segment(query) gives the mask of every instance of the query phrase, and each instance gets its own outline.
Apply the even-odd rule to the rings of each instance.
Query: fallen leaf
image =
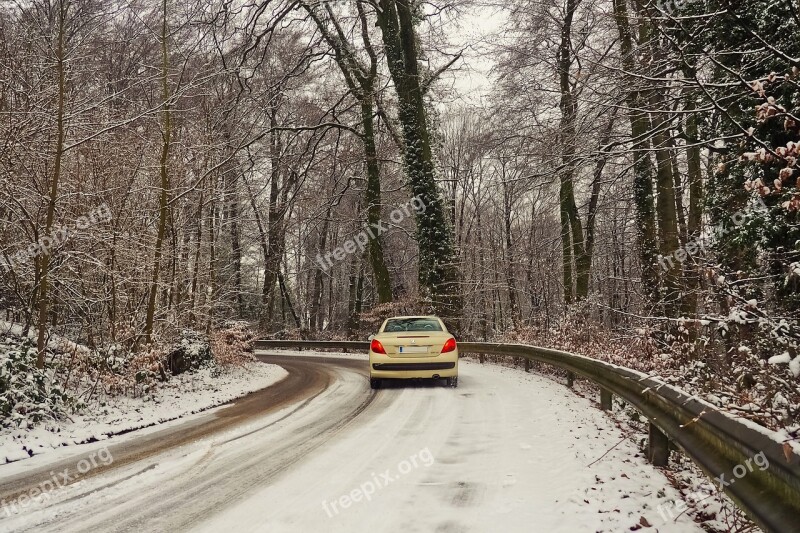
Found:
[[[794,455],[792,447],[788,442],[784,442],[786,443],[783,443],[783,451],[788,463],[791,463],[792,459],[793,454]]]

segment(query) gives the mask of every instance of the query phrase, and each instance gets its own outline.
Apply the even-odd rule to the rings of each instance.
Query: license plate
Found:
[[[428,353],[428,347],[413,346],[400,346],[399,349],[400,353]]]

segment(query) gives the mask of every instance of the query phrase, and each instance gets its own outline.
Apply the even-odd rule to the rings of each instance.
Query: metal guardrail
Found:
[[[721,412],[713,406],[659,380],[633,370],[583,356],[529,345],[461,342],[458,352],[516,357],[549,364],[568,371],[568,385],[572,384],[574,375],[579,375],[599,385],[601,392],[600,404],[603,409],[610,410],[613,393],[635,408],[649,420],[648,458],[654,465],[663,466],[668,461],[671,443],[678,446],[724,490],[751,519],[766,532],[800,532],[800,456],[776,440],[776,433]],[[327,349],[369,351],[369,342],[262,340],[255,343],[256,349],[278,348]],[[752,463],[760,453],[766,457],[769,464],[764,470]]]

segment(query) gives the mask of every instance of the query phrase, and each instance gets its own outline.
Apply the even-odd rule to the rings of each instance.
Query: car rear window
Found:
[[[384,332],[409,332],[442,331],[442,328],[438,320],[430,318],[411,318],[409,319],[392,319],[387,322]]]

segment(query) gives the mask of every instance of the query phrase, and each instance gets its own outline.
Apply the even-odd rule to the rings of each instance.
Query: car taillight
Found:
[[[454,338],[449,338],[445,343],[441,352],[441,353],[445,353],[454,351],[457,347],[456,342]]]
[[[371,342],[370,350],[375,353],[380,354],[386,354],[386,352],[382,344],[379,340],[375,339],[374,338]]]

